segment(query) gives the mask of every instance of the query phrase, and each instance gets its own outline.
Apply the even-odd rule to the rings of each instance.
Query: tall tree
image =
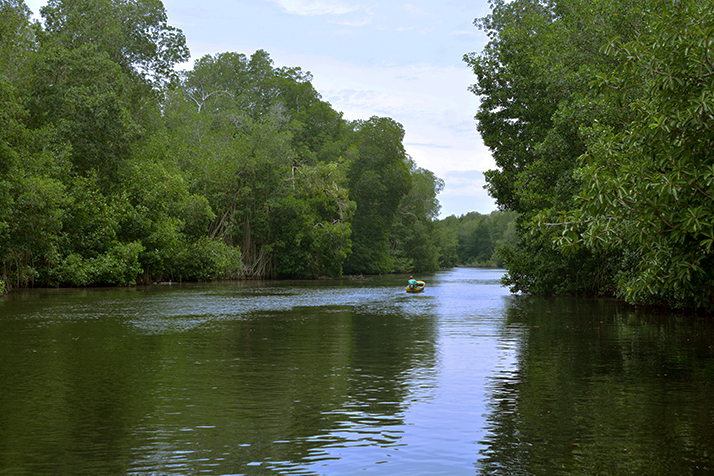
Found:
[[[344,162],[333,162],[295,168],[295,175],[292,179],[291,193],[277,204],[271,218],[274,233],[275,271],[278,276],[284,277],[313,278],[321,276],[337,276],[342,274],[342,266],[351,249],[351,232],[350,223],[355,206],[354,202],[349,200],[347,190],[344,185]]]
[[[596,74],[613,69],[615,62],[599,50],[613,36],[629,37],[636,30],[642,19],[640,3],[629,0],[613,2],[581,2],[573,0],[516,0],[511,2],[497,0],[492,3],[492,14],[476,22],[491,38],[481,54],[466,55],[465,60],[473,69],[478,81],[471,90],[482,98],[476,119],[484,141],[491,150],[498,168],[486,173],[489,191],[503,210],[519,211],[519,243],[502,254],[509,271],[505,281],[515,291],[543,293],[601,293],[611,290],[607,277],[612,259],[606,251],[581,249],[576,255],[561,254],[552,243],[561,234],[559,229],[533,226],[534,216],[541,215],[540,221],[555,221],[558,216],[577,207],[574,199],[581,187],[580,177],[574,174],[579,158],[587,149],[593,130],[599,124],[609,124],[616,128],[624,122],[628,113],[602,97],[589,86]]]
[[[439,268],[440,248],[439,233],[436,220],[441,208],[437,196],[443,190],[444,182],[428,170],[417,167],[414,162],[410,160],[412,186],[409,192],[402,198],[389,234],[390,251],[394,264],[394,271],[401,272],[417,272],[434,271]]]
[[[408,193],[411,187],[410,165],[402,143],[404,132],[402,125],[391,119],[376,116],[364,121],[359,121],[355,124],[357,149],[357,155],[352,163],[348,174],[350,199],[358,203],[353,222],[352,253],[345,266],[345,271],[349,273],[387,273],[391,271],[393,263],[389,253],[389,238],[388,234],[402,197]]]
[[[261,49],[249,57],[241,54],[227,53],[200,58],[193,70],[186,73],[182,86],[183,98],[172,94],[166,112],[174,150],[191,179],[193,189],[205,195],[217,215],[209,234],[242,247],[245,276],[273,275],[301,277],[340,273],[344,259],[350,248],[350,225],[352,206],[347,198],[341,153],[350,143],[345,139],[349,130],[341,116],[322,100],[310,83],[311,75],[298,68],[275,68],[268,54]]]
[[[97,50],[95,46],[88,44],[72,50],[61,47],[49,46],[42,49],[35,64],[27,102],[31,117],[29,123],[33,128],[50,127],[56,132],[56,142],[71,144],[71,157],[77,173],[83,175],[95,170],[103,180],[105,189],[115,180],[119,166],[129,158],[132,144],[138,139],[142,129],[132,116],[129,95],[131,87],[127,74],[104,53]]]
[[[175,75],[174,66],[178,63],[188,60],[190,56],[183,32],[167,23],[167,16],[163,3],[159,0],[50,0],[40,11],[44,19],[44,30],[40,36],[42,43],[53,42],[69,50],[74,50],[90,44],[95,46],[97,50],[106,53],[109,59],[123,68],[126,72],[130,72],[156,85],[160,85]]]
[[[23,0],[0,0],[0,75],[6,80],[17,84],[28,77],[29,58],[35,50],[34,32],[31,26],[30,19],[31,12]]]
[[[633,117],[622,130],[610,127],[601,128],[578,173],[584,182],[581,212],[570,226],[587,226],[582,240],[589,248],[622,250],[623,259],[618,276],[618,294],[631,301],[663,303],[676,307],[690,307],[714,310],[714,130],[714,16],[710,3],[700,0],[684,0],[673,2],[659,0],[648,3],[647,28],[640,29],[634,39],[617,38],[604,50],[621,64],[608,75],[600,75],[599,82],[614,93],[610,100],[620,103]]]

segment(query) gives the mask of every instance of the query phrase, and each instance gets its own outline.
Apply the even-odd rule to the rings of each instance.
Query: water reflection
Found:
[[[14,295],[3,304],[0,334],[1,377],[0,398],[3,418],[0,439],[13,443],[0,450],[1,469],[8,474],[40,473],[91,474],[262,474],[267,471],[320,474],[328,467],[379,467],[406,445],[402,440],[410,428],[405,416],[413,402],[427,402],[435,384],[437,324],[433,317],[436,297],[428,294],[414,299],[404,295],[402,281],[368,280],[361,282],[281,283],[237,283],[226,285],[139,288],[134,290],[42,291]]]
[[[655,315],[614,302],[510,296],[498,283],[501,271],[459,269],[428,276],[426,294],[406,295],[403,277],[307,282],[258,282],[94,290],[43,290],[15,294],[0,303],[0,474],[44,474],[221,475],[234,474],[374,474],[397,475],[710,474],[714,449],[714,410],[709,401],[714,380],[711,321],[688,315]]]
[[[669,475],[708,474],[714,472],[712,453],[714,446],[714,408],[710,402],[714,379],[711,343],[714,336],[711,320],[694,315],[656,314],[611,301],[517,297],[508,309],[501,339],[505,348],[516,348],[511,358],[491,379],[489,388],[491,401],[487,435],[484,439],[478,469],[482,475],[625,474]]]
[[[272,468],[298,470],[334,459],[330,448],[346,449],[354,446],[386,448],[399,445],[405,396],[409,393],[409,375],[433,364],[433,322],[402,315],[375,316],[352,310],[322,312],[319,307],[301,306],[288,312],[278,298],[272,301],[274,311],[265,306],[255,315],[250,313],[238,319],[222,319],[218,333],[215,325],[191,339],[181,338],[182,352],[191,358],[177,359],[179,352],[171,351],[171,365],[164,365],[161,381],[169,383],[155,421],[140,430],[136,437],[155,440],[156,430],[167,423],[170,428],[181,426],[185,436],[169,432],[172,454],[179,448],[187,464],[202,461],[218,464],[222,472],[245,473]],[[166,465],[156,458],[156,444],[140,457],[149,463],[136,471]],[[220,459],[214,456],[220,449]]]

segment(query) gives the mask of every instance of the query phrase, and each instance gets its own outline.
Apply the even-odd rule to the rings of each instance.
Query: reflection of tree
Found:
[[[705,474],[714,470],[712,455],[714,448],[714,408],[709,402],[714,383],[711,342],[714,331],[711,322],[688,317],[648,313],[615,302],[560,299],[527,298],[518,299],[508,310],[508,324],[503,330],[502,343],[519,342],[514,368],[507,368],[493,376],[491,392],[491,413],[488,419],[488,431],[478,468],[483,475],[624,474]],[[525,331],[514,332],[515,325],[521,325]]]
[[[398,444],[398,434],[388,429],[403,424],[401,414],[405,409],[404,401],[409,391],[409,375],[413,368],[434,365],[432,320],[417,320],[404,315],[382,315],[343,305],[308,307],[251,312],[240,319],[229,319],[220,331],[212,328],[176,338],[183,343],[167,350],[176,361],[163,369],[161,380],[168,389],[185,389],[181,395],[165,395],[165,405],[151,426],[168,428],[172,433],[170,451],[189,449],[193,453],[187,462],[192,470],[200,470],[200,459],[210,460],[223,473],[253,474],[256,470],[308,468],[314,461],[329,457],[329,447],[365,444],[386,446]],[[182,434],[181,427],[200,429]],[[222,452],[230,456],[221,461],[215,460]]]
[[[66,298],[67,291],[42,291],[13,297],[19,302],[6,306],[0,324],[0,456],[0,467],[12,474],[123,474],[125,462],[132,459],[131,438],[132,427],[142,419],[144,408],[153,406],[154,398],[146,391],[155,385],[153,373],[144,370],[156,367],[156,339],[126,338],[127,328],[105,308],[99,311],[102,302],[109,303],[113,311],[116,303],[125,303],[137,296],[133,290],[91,291],[72,292],[71,298]]]
[[[173,288],[169,290],[72,292],[67,301],[43,291],[46,303],[29,302],[13,317],[11,305],[4,306],[0,327],[0,468],[32,468],[32,474],[118,474],[141,473],[182,474],[253,474],[297,470],[308,475],[312,464],[330,457],[329,447],[359,444],[384,447],[397,445],[413,374],[435,363],[433,319],[404,314],[388,303],[386,308],[340,304],[324,305],[338,290],[308,282],[317,289],[310,299],[303,298],[309,291],[285,287],[231,286],[230,298],[219,294],[220,285]],[[296,308],[298,299],[314,302]]]

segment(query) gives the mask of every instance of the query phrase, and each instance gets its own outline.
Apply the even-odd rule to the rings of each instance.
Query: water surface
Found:
[[[416,295],[405,294],[406,276],[300,282],[250,282],[139,287],[127,289],[39,290],[15,293],[0,303],[0,474],[94,474],[170,475],[297,474],[471,475],[634,474],[711,474],[714,445],[714,406],[709,402],[714,380],[711,321],[694,315],[661,315],[609,301],[534,298],[511,295],[499,285],[500,270],[455,269],[424,277],[427,292]]]

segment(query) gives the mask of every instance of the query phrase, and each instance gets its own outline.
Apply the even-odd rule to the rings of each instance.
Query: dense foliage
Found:
[[[440,206],[436,198],[444,183],[428,171],[416,167],[403,148],[404,128],[392,119],[375,117],[351,123],[324,101],[312,86],[310,73],[292,67],[275,67],[267,52],[260,50],[251,55],[223,53],[201,57],[189,71],[177,72],[175,66],[190,58],[183,32],[169,25],[163,5],[158,0],[51,0],[41,10],[43,22],[30,22],[30,12],[22,0],[0,0],[0,292],[8,286],[122,285],[160,280],[205,280],[241,277],[312,277],[350,273],[418,272],[437,269],[440,257],[436,218]]]
[[[663,303],[669,306],[714,309],[713,262],[714,131],[714,15],[710,3],[702,0],[595,1],[555,0],[492,0],[492,14],[476,23],[488,33],[490,41],[482,53],[465,55],[478,80],[471,90],[483,98],[477,117],[480,132],[493,153],[499,169],[487,173],[488,187],[502,209],[520,212],[517,244],[503,253],[511,289],[543,294],[560,293],[616,294],[632,302]]]

